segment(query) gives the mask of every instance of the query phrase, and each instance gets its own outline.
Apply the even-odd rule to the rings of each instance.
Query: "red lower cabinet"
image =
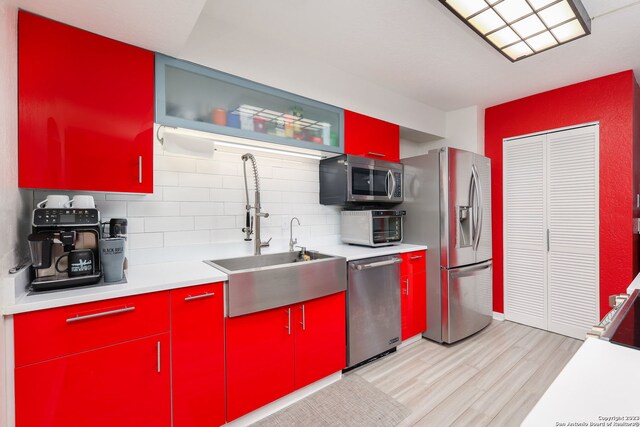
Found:
[[[233,420],[289,393],[294,390],[294,340],[291,326],[293,321],[291,307],[284,307],[238,317],[228,318],[226,322],[227,407],[227,421]]]
[[[345,292],[290,306],[227,319],[226,326],[227,396],[227,420],[231,421],[296,390],[342,369],[346,366],[345,309]]]
[[[173,427],[181,427],[219,426],[225,423],[224,349],[224,314],[223,283],[216,283],[172,290],[171,295],[172,369],[173,411]]]
[[[100,427],[125,426],[171,426],[169,332],[156,335],[20,367],[15,370],[16,426],[21,427],[59,427],[82,426]]]
[[[300,388],[312,383],[346,367],[346,336],[345,313],[345,292],[309,301],[295,306],[296,318],[295,351],[295,387]]]
[[[426,275],[425,263],[426,255],[425,251],[417,251],[408,253],[402,254],[401,281],[401,339],[405,340],[421,333],[425,331],[427,327],[426,320]]]

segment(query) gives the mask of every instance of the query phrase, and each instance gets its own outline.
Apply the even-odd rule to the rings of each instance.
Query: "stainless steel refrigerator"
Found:
[[[404,203],[400,206],[407,211],[404,223],[404,243],[427,244],[427,329],[423,336],[438,342],[452,343],[475,333],[487,326],[492,321],[492,249],[491,226],[491,159],[471,152],[452,148],[441,148],[424,155],[403,159],[404,169]]]

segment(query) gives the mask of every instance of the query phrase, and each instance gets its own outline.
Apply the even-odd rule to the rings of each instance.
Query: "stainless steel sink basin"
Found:
[[[235,272],[246,270],[277,266],[299,262],[303,262],[304,259],[300,252],[285,252],[280,253],[224,259],[218,260],[206,261],[204,262],[226,272],[228,274]],[[307,255],[313,260],[317,260],[335,258],[330,255],[323,254],[311,251],[307,251]]]
[[[306,254],[311,258],[307,260],[298,252],[289,252],[204,261],[208,264],[226,273],[228,277],[226,292],[228,315],[232,317],[289,305],[324,296],[346,290],[346,259],[307,250]]]

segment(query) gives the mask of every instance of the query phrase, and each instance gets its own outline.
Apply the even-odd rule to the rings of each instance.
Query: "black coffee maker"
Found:
[[[38,208],[33,211],[32,220],[32,233],[28,237],[34,275],[31,285],[32,291],[42,291],[90,285],[99,282],[102,277],[98,244],[101,237],[100,216],[98,209],[50,208]]]

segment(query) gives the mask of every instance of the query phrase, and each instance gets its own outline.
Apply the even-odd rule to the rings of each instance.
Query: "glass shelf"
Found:
[[[343,110],[335,107],[195,64],[156,54],[156,122],[161,124],[264,141],[316,150],[343,153]]]

